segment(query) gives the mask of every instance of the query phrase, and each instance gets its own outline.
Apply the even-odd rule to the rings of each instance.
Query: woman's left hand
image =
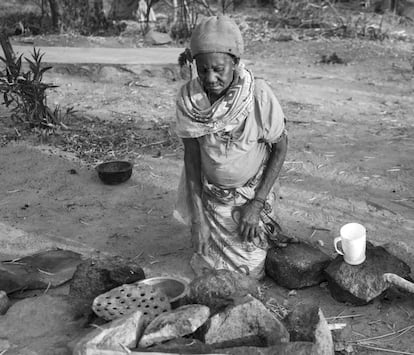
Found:
[[[245,205],[240,207],[239,214],[240,212],[239,221],[239,225],[241,236],[244,241],[252,241],[255,237],[258,231],[257,230],[260,219],[260,214],[263,207],[261,204],[254,200],[253,200]]]

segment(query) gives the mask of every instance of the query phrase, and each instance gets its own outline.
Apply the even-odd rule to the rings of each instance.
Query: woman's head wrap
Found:
[[[227,16],[219,15],[221,16],[213,16],[205,18],[197,25],[192,34],[190,42],[190,48],[193,57],[203,53],[227,53],[239,57],[243,54],[243,49],[244,49],[242,36],[238,26],[232,19]]]

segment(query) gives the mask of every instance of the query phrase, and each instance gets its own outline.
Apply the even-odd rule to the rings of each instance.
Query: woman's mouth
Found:
[[[216,91],[220,91],[221,90],[221,86],[219,85],[215,85],[217,86],[210,86],[206,87],[207,91],[214,91],[212,92]]]

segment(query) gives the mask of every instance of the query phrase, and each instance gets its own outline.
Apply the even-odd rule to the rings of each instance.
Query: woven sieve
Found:
[[[170,301],[164,292],[149,285],[125,284],[98,296],[94,300],[92,306],[93,311],[100,317],[109,321],[131,313],[139,309],[143,313],[145,322],[148,323],[153,319],[162,313],[170,310],[171,308]]]

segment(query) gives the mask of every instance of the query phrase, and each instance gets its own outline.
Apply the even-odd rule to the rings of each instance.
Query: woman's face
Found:
[[[198,75],[206,92],[211,98],[216,99],[223,95],[232,82],[234,75],[234,71],[237,65],[234,58],[228,54],[224,53],[204,53],[196,56],[196,63]]]

